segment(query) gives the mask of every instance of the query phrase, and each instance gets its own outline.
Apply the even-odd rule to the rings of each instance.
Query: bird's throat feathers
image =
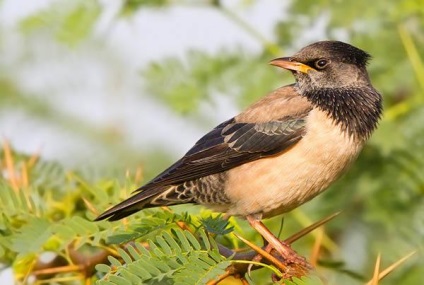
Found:
[[[313,105],[327,113],[333,119],[335,123],[341,126],[342,130],[351,136],[361,139],[367,139],[376,127],[381,116],[382,110],[382,96],[371,86],[366,86],[362,87],[321,88],[307,90],[302,90],[301,94],[307,98]]]

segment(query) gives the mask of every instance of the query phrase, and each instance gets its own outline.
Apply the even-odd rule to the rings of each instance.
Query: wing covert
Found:
[[[227,121],[219,125],[200,139],[196,143],[183,157],[148,183],[135,191],[140,191],[161,186],[177,184],[194,179],[228,170],[245,163],[276,154],[283,151],[297,142],[302,138],[305,130],[305,116],[298,118],[285,118],[281,120],[259,123],[242,123],[236,122],[234,118]]]

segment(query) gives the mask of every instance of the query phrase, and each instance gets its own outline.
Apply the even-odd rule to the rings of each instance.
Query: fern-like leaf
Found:
[[[179,229],[173,229],[164,232],[153,240],[148,241],[148,250],[139,243],[127,246],[127,251],[119,250],[121,261],[110,257],[111,267],[103,265],[98,266],[98,270],[103,272],[108,271],[102,280],[98,281],[97,284],[123,284],[122,277],[130,284],[168,284],[172,280],[172,284],[204,284],[225,272],[225,269],[230,265],[230,261],[220,255],[216,246],[208,240],[207,234],[200,229],[199,234],[202,238],[199,241],[196,236],[190,232]]]

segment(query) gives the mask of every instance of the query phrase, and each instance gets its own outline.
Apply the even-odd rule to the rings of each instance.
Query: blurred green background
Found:
[[[352,169],[328,191],[287,218],[285,228],[296,228],[342,209],[342,214],[327,225],[327,233],[339,249],[333,252],[333,259],[344,263],[343,267],[371,278],[377,254],[382,253],[382,269],[415,249],[418,253],[386,278],[381,284],[422,284],[424,280],[424,260],[421,255],[424,242],[424,56],[424,0],[390,1],[271,1],[203,1],[129,0],[31,1],[1,0],[0,5],[0,134],[19,153],[28,154],[39,153],[43,160],[56,161],[66,169],[76,169],[93,181],[101,178],[122,179],[127,169],[131,171],[142,165],[144,179],[149,179],[186,151],[201,135],[220,122],[235,115],[246,106],[275,88],[293,82],[292,74],[267,66],[268,61],[276,57],[289,55],[305,45],[318,40],[331,39],[346,41],[369,52],[373,58],[368,68],[373,84],[384,96],[384,116],[378,129]],[[364,284],[363,279],[344,274],[328,274],[329,284]],[[269,225],[278,230],[279,219],[272,219]],[[8,265],[8,258],[3,258],[2,263]]]

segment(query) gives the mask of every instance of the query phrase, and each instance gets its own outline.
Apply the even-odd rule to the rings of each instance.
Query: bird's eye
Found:
[[[325,59],[320,59],[315,62],[315,67],[318,69],[323,69],[328,65],[329,61]]]

